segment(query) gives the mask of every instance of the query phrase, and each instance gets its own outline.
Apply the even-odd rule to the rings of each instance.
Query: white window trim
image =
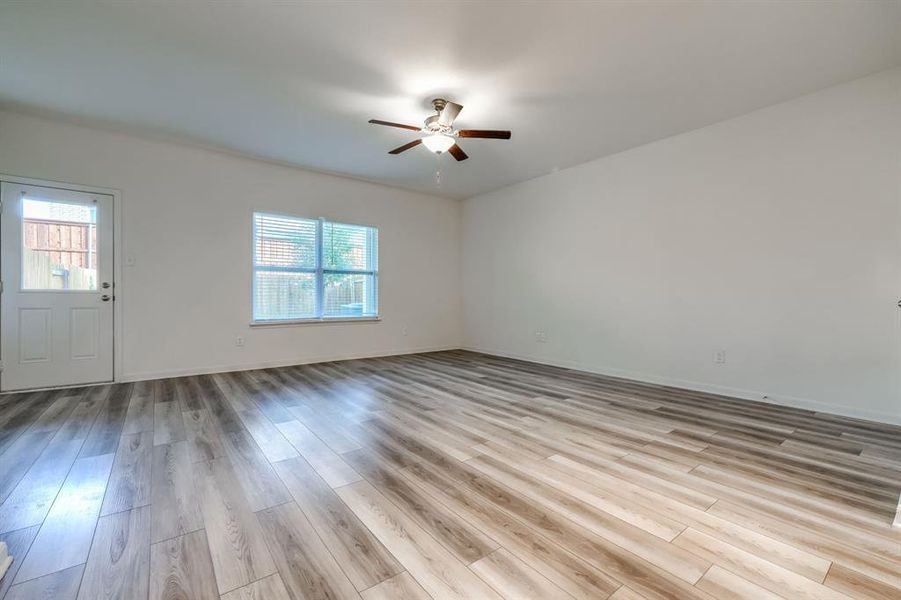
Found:
[[[329,269],[323,268],[323,226],[326,222],[343,225],[350,225],[368,228],[369,237],[376,227],[369,225],[333,221],[320,217],[315,219],[282,213],[253,210],[251,217],[252,236],[251,259],[251,319],[249,323],[250,327],[270,327],[304,325],[354,323],[366,323],[381,322],[380,305],[376,305],[377,313],[373,315],[363,315],[358,317],[338,316],[331,317],[322,315],[322,301],[324,297],[324,286],[325,274],[357,274],[372,275],[374,283],[371,291],[378,300],[379,295],[377,290],[379,283],[378,259],[376,257],[376,268],[371,270],[349,270]],[[316,220],[316,255],[314,267],[260,267],[260,270],[299,273],[314,273],[317,288],[315,302],[317,316],[305,318],[273,319],[254,319],[253,314],[256,295],[256,279],[255,274],[258,269],[256,262],[257,232],[254,219],[257,214],[309,221]],[[378,250],[376,245],[376,255]]]
[[[362,316],[360,317],[330,317],[303,319],[265,320],[256,320],[249,323],[250,327],[274,327],[304,325],[331,324],[373,323],[382,321],[381,316]]]

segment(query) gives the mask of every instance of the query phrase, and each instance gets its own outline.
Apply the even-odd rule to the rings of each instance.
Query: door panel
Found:
[[[49,309],[43,308],[19,309],[19,354],[21,363],[46,362],[51,359],[51,313]]]
[[[74,360],[97,359],[99,352],[99,310],[95,308],[72,308],[70,312],[70,345],[71,349],[70,358]]]
[[[0,215],[0,276],[4,284],[0,300],[0,359],[4,363],[0,378],[0,391],[113,381],[113,202],[111,196],[38,186],[2,183],[0,189],[2,208]]]

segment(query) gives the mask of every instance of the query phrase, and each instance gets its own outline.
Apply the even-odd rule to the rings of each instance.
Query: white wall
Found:
[[[118,189],[122,193],[123,254],[135,256],[135,265],[124,269],[118,298],[123,304],[121,375],[128,379],[425,350],[459,346],[461,342],[460,253],[460,202],[236,157],[192,147],[154,141],[8,112],[0,112],[0,173]],[[380,305],[383,322],[250,328],[251,212],[256,209],[376,225],[380,232]],[[235,335],[246,337],[244,348],[235,347]]]
[[[895,306],[901,296],[901,71],[896,69],[465,201],[463,218],[465,345],[469,348],[633,378],[753,398],[901,423],[901,311]],[[726,350],[726,365],[713,365],[714,351]],[[534,340],[537,328],[546,331],[546,344]]]

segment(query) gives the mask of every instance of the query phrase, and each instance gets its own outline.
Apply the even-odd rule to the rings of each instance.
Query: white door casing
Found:
[[[3,282],[3,292],[0,296],[0,359],[4,365],[0,377],[0,390],[6,391],[113,381],[113,322],[114,318],[113,243],[113,199],[111,195],[24,184],[3,182],[0,186],[2,209],[0,213],[0,278]],[[26,249],[25,218],[31,228],[28,238],[30,247]],[[73,258],[61,258],[79,256],[80,265],[68,264]],[[72,242],[76,235],[77,231],[79,243]]]

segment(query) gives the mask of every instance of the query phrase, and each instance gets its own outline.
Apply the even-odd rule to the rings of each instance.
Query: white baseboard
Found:
[[[586,372],[632,380],[638,382],[655,384],[720,395],[835,415],[901,426],[901,415],[830,404],[810,399],[788,396],[781,396],[763,392],[681,379],[605,366],[598,366],[572,361],[560,361],[472,346],[463,346],[465,350]]]
[[[271,361],[225,365],[217,365],[155,371],[148,371],[124,374],[118,382],[131,382],[165,378],[250,370],[283,367],[328,362],[403,355],[459,349],[457,345],[441,346],[355,354],[328,355]]]

